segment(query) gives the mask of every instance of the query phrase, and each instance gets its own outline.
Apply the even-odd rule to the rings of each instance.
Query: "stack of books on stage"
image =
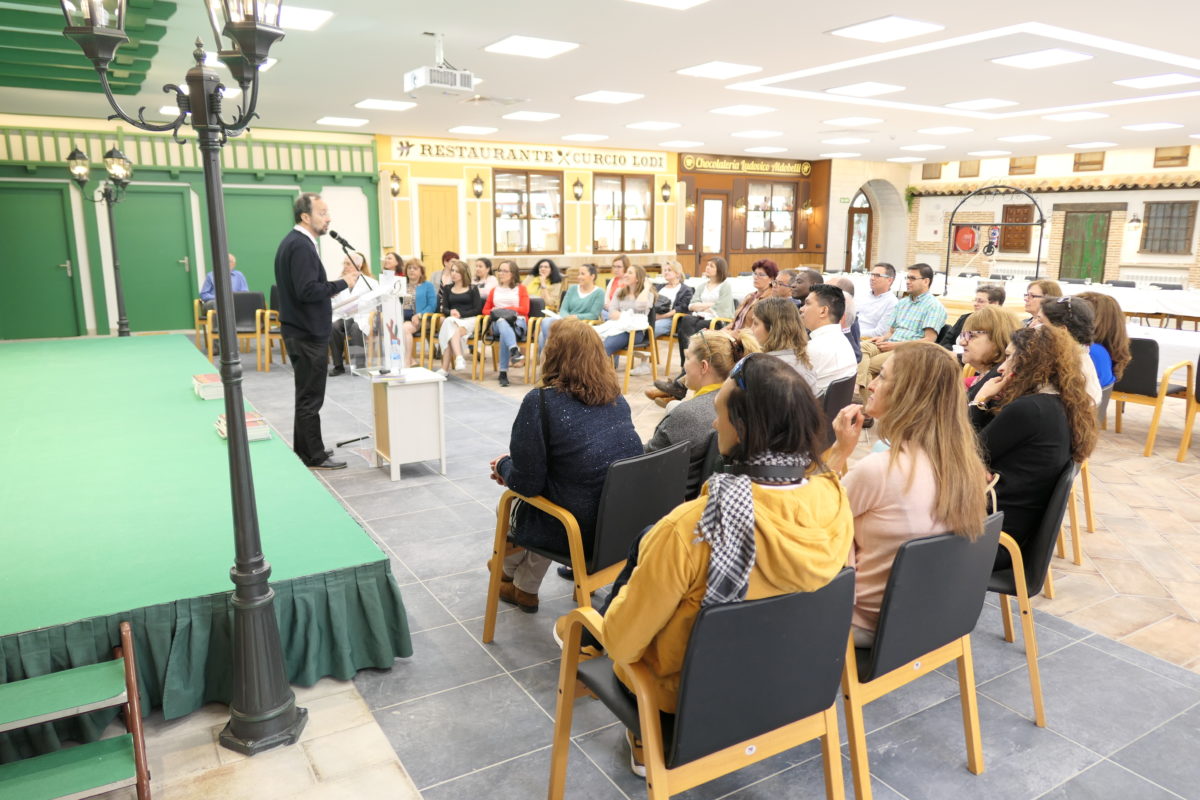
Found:
[[[245,416],[248,440],[253,441],[272,438],[270,429],[265,419],[258,412],[246,411]],[[226,415],[220,414],[215,423],[216,430],[222,438],[227,438]]]
[[[193,375],[193,387],[196,395],[202,399],[219,399],[223,397],[223,386],[220,376],[216,374],[209,373]]]

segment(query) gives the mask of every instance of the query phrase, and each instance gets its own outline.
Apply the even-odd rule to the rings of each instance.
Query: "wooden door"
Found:
[[[123,200],[114,208],[118,251],[128,319],[131,331],[189,330],[193,328],[192,303],[200,291],[193,265],[194,241],[190,196],[187,187],[159,186],[135,186],[129,188]]]
[[[275,283],[274,258],[280,242],[293,226],[294,192],[250,189],[226,189],[224,193],[227,223],[228,247],[237,260],[237,267],[246,277],[250,291],[262,292],[268,300],[271,285]],[[372,270],[377,271],[379,266],[372,263]]]
[[[698,247],[699,257],[697,264],[701,275],[708,260],[714,256],[727,257],[729,235],[728,204],[728,193],[700,190],[698,194],[697,213],[697,227],[699,243]]]
[[[1104,278],[1105,262],[1108,239],[1108,232],[1111,212],[1103,211],[1066,212],[1059,277],[1090,279],[1094,282],[1102,282]]]
[[[459,246],[458,213],[458,192],[456,186],[430,185],[419,185],[418,190],[419,236],[419,255],[427,270],[427,277],[432,277],[432,273],[441,268],[441,255],[447,251],[457,251]]]
[[[62,184],[0,183],[0,220],[4,221],[3,289],[0,293],[0,339],[18,339],[79,336],[83,333],[82,308],[79,291],[78,261],[75,257],[73,229],[69,223],[69,190],[65,180]]]
[[[868,270],[872,243],[872,215],[870,207],[864,208],[851,208],[848,214],[847,245],[845,270],[849,272],[864,272]]]

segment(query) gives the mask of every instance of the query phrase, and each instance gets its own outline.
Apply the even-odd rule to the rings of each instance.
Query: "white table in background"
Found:
[[[1126,329],[1130,338],[1154,339],[1159,344],[1159,359],[1158,374],[1167,367],[1182,362],[1187,362],[1195,365],[1200,357],[1200,332],[1134,324],[1129,322]],[[1183,383],[1182,370],[1176,382]]]
[[[443,388],[446,378],[430,370],[418,367],[404,370],[403,379],[374,374],[370,376],[372,393],[375,449],[373,466],[381,466],[382,461],[388,461],[391,481],[400,481],[400,464],[438,460],[441,474],[446,472],[444,415],[443,410]]]

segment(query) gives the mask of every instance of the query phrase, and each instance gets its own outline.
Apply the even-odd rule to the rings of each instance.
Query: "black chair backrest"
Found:
[[[1003,281],[1010,281],[1015,280],[1015,275],[1009,274],[995,274],[990,276],[991,279]]]
[[[859,679],[865,682],[875,679],[971,632],[974,628],[981,612],[996,555],[1003,518],[1003,512],[988,516],[982,535],[973,542],[952,533],[910,540],[897,550],[883,597],[875,642],[866,657],[859,660]]]
[[[1059,278],[1059,281],[1063,283],[1074,284],[1079,284],[1081,285],[1086,283],[1086,280],[1082,278]]]
[[[1080,466],[1071,460],[1064,468],[1057,481],[1040,524],[1032,536],[1022,544],[1021,551],[1028,594],[1032,598],[1040,592],[1050,567],[1052,557],[1074,482]]]
[[[699,495],[700,490],[709,477],[717,470],[721,457],[716,430],[709,432],[705,454],[698,475],[697,485],[688,487],[686,499],[693,499]]]
[[[693,627],[683,665],[674,730],[667,752],[666,764],[673,768],[824,710],[835,701],[844,664],[854,592],[854,572],[847,567],[827,585],[815,591],[702,608]]]
[[[1153,397],[1157,395],[1159,379],[1158,365],[1159,361],[1159,348],[1157,340],[1131,337],[1129,341],[1131,359],[1122,376],[1114,385],[1114,391]]]
[[[959,272],[957,277],[965,278],[980,277],[980,273],[976,272]]]
[[[1137,284],[1133,281],[1127,280],[1111,280],[1105,282],[1106,284],[1114,287],[1135,288]]]
[[[1150,286],[1165,290],[1183,290],[1183,284],[1173,283],[1150,282]]]
[[[825,420],[826,438],[825,447],[827,448],[834,443],[835,437],[833,426],[834,417],[843,408],[851,403],[854,395],[856,376],[853,375],[833,382],[828,386],[822,401],[823,412]]]
[[[529,317],[531,318],[544,316],[545,300],[539,296],[539,297],[530,297],[530,310]]]
[[[684,441],[665,449],[613,462],[609,468],[600,499],[593,546],[588,565],[589,572],[596,572],[626,558],[632,541],[647,527],[655,523],[684,501],[690,456],[690,442]]]
[[[256,328],[255,312],[266,307],[263,292],[233,292],[236,328],[238,332],[253,332]]]
[[[269,295],[269,300],[270,304],[267,308],[274,310],[279,310],[278,293],[278,286],[273,284],[270,288]]]

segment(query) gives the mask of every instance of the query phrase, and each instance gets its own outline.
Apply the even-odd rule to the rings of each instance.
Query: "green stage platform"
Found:
[[[0,469],[3,557],[0,561],[0,683],[105,659],[117,639],[117,622],[128,618],[134,625],[144,697],[170,719],[188,713],[205,702],[228,698],[231,568],[234,550],[226,443],[212,427],[224,401],[199,399],[192,391],[191,375],[215,370],[184,335],[0,343],[0,413],[4,461]],[[305,686],[329,674],[346,679],[363,666],[386,667],[411,651],[402,602],[385,556],[278,436],[249,444],[264,551],[269,562],[290,680]],[[53,748],[55,735],[44,730],[38,749]],[[13,743],[0,738],[0,762]]]

